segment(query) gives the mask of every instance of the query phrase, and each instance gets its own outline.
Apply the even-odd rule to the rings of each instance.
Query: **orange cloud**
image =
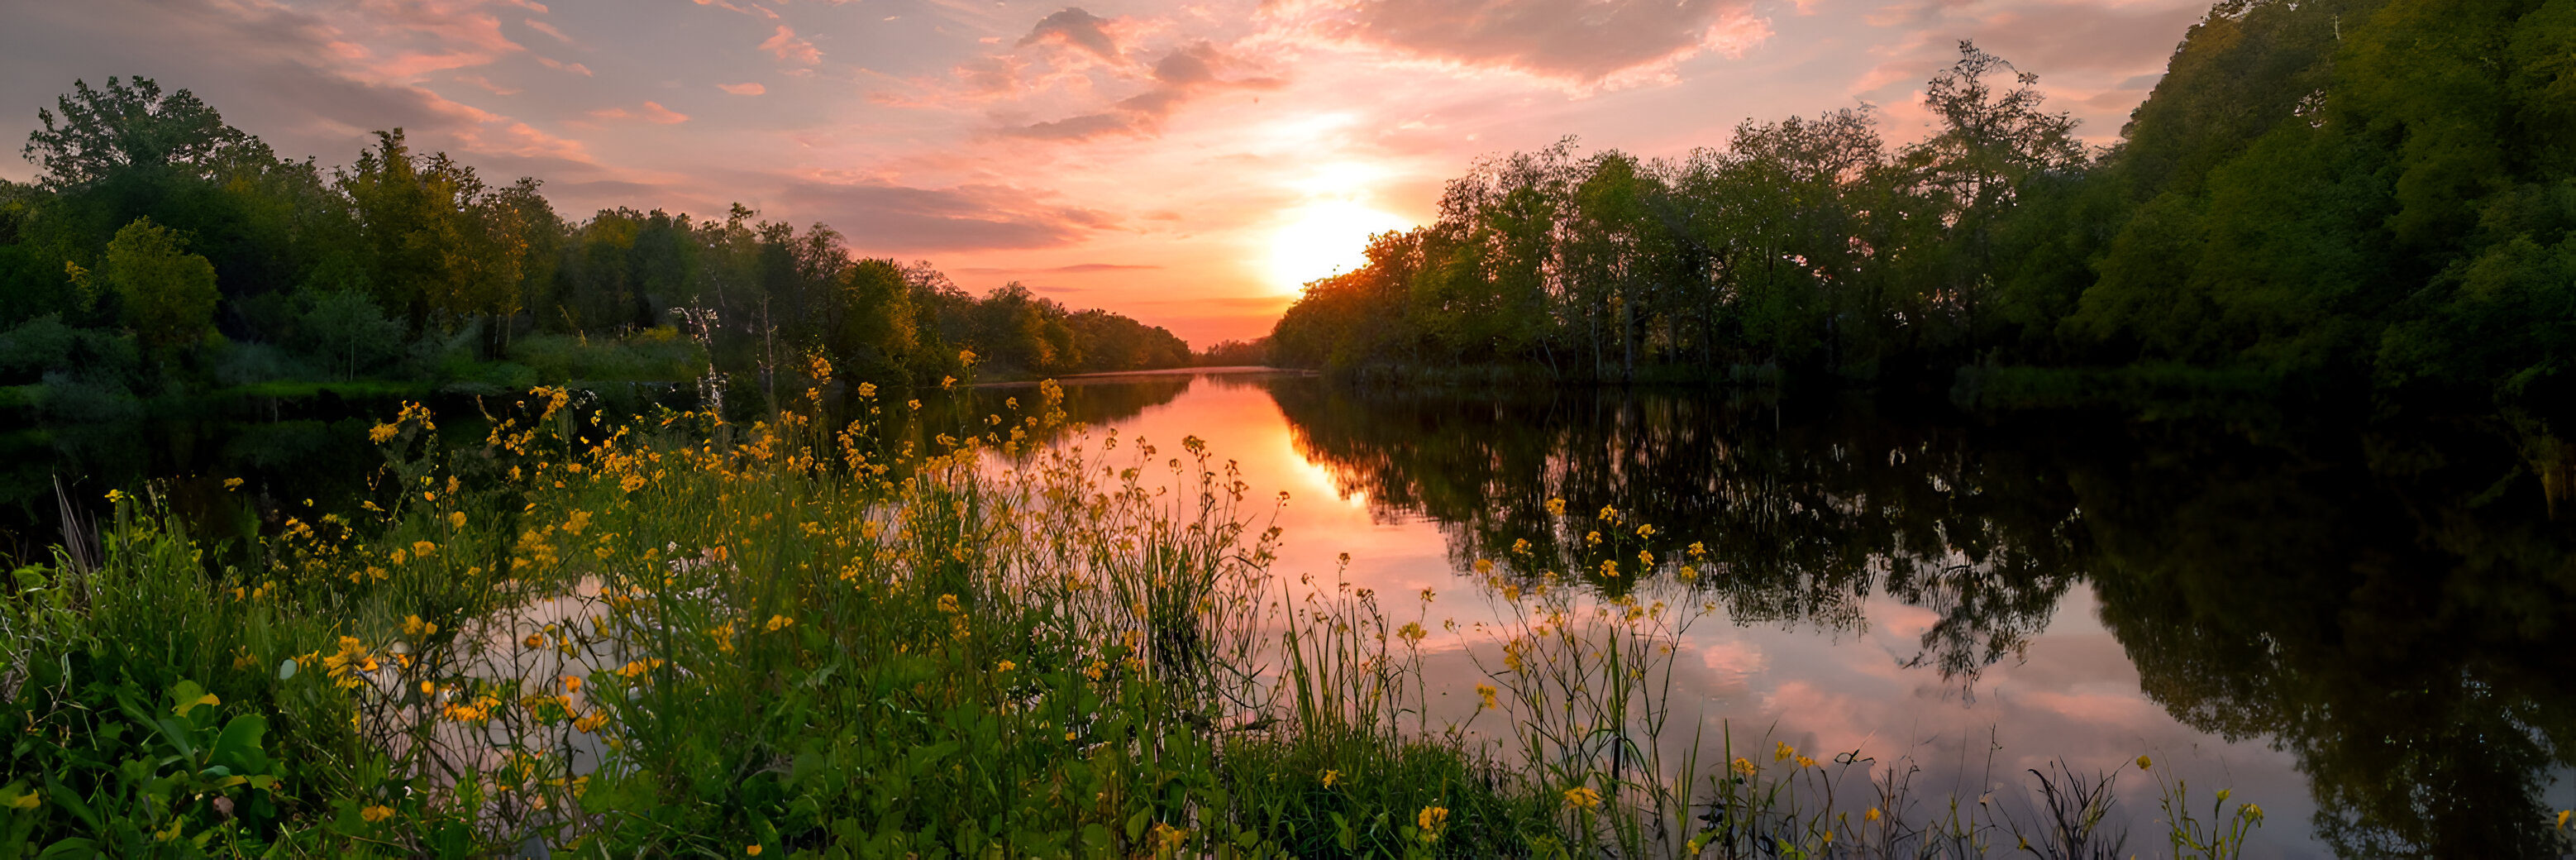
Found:
[[[756,82],[735,84],[718,84],[717,87],[725,92],[736,95],[758,96],[763,94],[767,91],[764,85]]]
[[[699,5],[708,5],[742,14],[764,17],[774,20],[779,17],[776,13],[766,8],[755,5],[742,5],[724,0],[694,0]]]
[[[623,108],[607,108],[591,111],[588,116],[604,120],[614,120],[635,119],[658,124],[675,124],[688,121],[689,117],[666,108],[657,102],[645,101],[641,107],[634,110]]]
[[[1023,47],[1046,44],[1064,46],[1095,57],[1113,66],[1126,64],[1125,53],[1118,40],[1110,31],[1111,21],[1094,16],[1077,7],[1068,7],[1043,19],[1016,44]]]
[[[782,24],[777,27],[774,35],[760,44],[758,48],[776,55],[781,60],[808,65],[819,63],[820,53],[808,40],[797,37],[792,28]]]
[[[572,39],[550,24],[536,19],[523,19],[522,23],[529,28],[552,37],[557,40],[567,45],[575,45]]]
[[[587,77],[593,76],[591,70],[579,63],[566,63],[542,56],[537,56],[536,60],[542,65]]]
[[[1264,11],[1312,41],[1385,51],[1401,58],[1472,68],[1500,69],[1584,87],[1668,76],[1674,65],[1708,51],[1735,54],[1771,36],[1767,21],[1750,13],[1750,0],[1310,0],[1277,0]]]
[[[1047,140],[1083,140],[1118,134],[1149,137],[1158,133],[1164,121],[1180,106],[1207,92],[1234,89],[1266,90],[1279,88],[1284,82],[1277,77],[1257,76],[1232,79],[1221,78],[1218,70],[1238,64],[1210,42],[1200,41],[1172,50],[1155,63],[1152,70],[1154,84],[1145,91],[1112,104],[1108,110],[1010,128],[1006,133],[1011,136]]]

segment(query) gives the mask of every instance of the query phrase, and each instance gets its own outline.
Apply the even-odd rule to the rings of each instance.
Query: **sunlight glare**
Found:
[[[1316,202],[1296,210],[1290,221],[1273,235],[1270,268],[1275,287],[1292,294],[1312,280],[1354,270],[1366,263],[1365,251],[1370,235],[1410,227],[1403,219],[1352,200]]]

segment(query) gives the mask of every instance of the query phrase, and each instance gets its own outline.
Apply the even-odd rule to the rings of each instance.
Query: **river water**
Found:
[[[1472,622],[1504,616],[1470,567],[1522,540],[1560,540],[1543,508],[1554,497],[1578,513],[1608,506],[1663,530],[1665,546],[1702,542],[1711,569],[1694,593],[1716,612],[1688,629],[1674,658],[1676,736],[1733,734],[1738,752],[1780,744],[1921,769],[1912,785],[1925,802],[2027,803],[2032,770],[2117,773],[2117,811],[2134,833],[2123,855],[2165,856],[2159,780],[2187,782],[2197,806],[2222,786],[2269,814],[2245,857],[2556,855],[2553,813],[2576,804],[2567,764],[2576,726],[2569,648],[2575,538],[2540,479],[2556,442],[2506,418],[2406,421],[2249,410],[1963,415],[1938,404],[1899,410],[1858,396],[1801,401],[1678,391],[1358,392],[1282,374],[1177,374],[1072,381],[1071,417],[1170,449],[1192,434],[1241,467],[1257,498],[1284,490],[1282,577],[1344,575],[1384,596],[1433,591],[1422,649],[1434,725],[1473,714],[1474,688],[1500,660]]]
[[[1353,391],[1292,373],[1149,373],[1067,381],[1069,418],[1177,453],[1188,435],[1239,466],[1256,500],[1285,491],[1280,578],[1341,577],[1429,631],[1419,646],[1432,728],[1477,716],[1475,689],[1501,661],[1489,625],[1510,615],[1473,570],[1476,560],[1573,558],[1566,518],[1547,513],[1551,498],[1577,514],[1615,507],[1623,528],[1654,524],[1659,547],[1703,546],[1702,576],[1663,599],[1709,609],[1676,643],[1667,741],[1732,737],[1738,754],[1786,743],[1813,757],[1852,753],[1876,772],[1911,767],[1918,810],[1990,797],[2027,821],[2032,771],[2118,774],[2116,815],[2133,832],[2123,856],[2166,856],[2159,784],[2184,781],[2200,805],[2220,786],[2269,813],[2245,857],[2564,857],[2555,812],[2576,806],[2576,524],[2576,450],[2527,417],[2166,403],[2094,412],[1963,413],[1941,402],[1676,390]],[[57,537],[51,482],[62,475],[77,499],[151,477],[213,538],[263,532],[288,508],[333,508],[377,463],[362,434],[393,402],[256,402],[141,421],[19,428],[0,437],[0,553],[36,560]],[[1027,390],[987,385],[948,411],[974,417]],[[481,438],[469,398],[441,407],[461,443]],[[1612,592],[1632,586],[1586,575],[1578,585]],[[248,478],[238,495],[216,480]],[[1490,714],[1470,736],[1492,738]]]

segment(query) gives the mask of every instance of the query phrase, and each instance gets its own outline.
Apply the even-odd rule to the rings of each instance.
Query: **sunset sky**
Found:
[[[737,200],[774,219],[833,224],[859,254],[930,260],[975,293],[1015,279],[1075,308],[1100,306],[1170,328],[1196,345],[1263,334],[1302,281],[1352,263],[1365,233],[1427,220],[1443,182],[1479,157],[1578,136],[1583,145],[1667,158],[1722,144],[1735,123],[1872,103],[1892,140],[1920,136],[1919,89],[1967,37],[2032,73],[2094,143],[2108,143],[2208,0],[1074,0],[456,0],[320,2],[257,0],[0,0],[0,136],[13,150],[72,79],[139,74],[194,92],[285,155],[348,164],[378,129],[403,126],[419,148],[451,151],[496,180],[534,175],[568,218],[616,205],[718,215]],[[27,180],[35,165],[0,158],[0,177]]]

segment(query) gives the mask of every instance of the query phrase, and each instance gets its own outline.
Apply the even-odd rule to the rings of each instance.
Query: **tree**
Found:
[[[900,267],[890,259],[864,259],[842,271],[834,295],[838,308],[837,323],[827,336],[836,364],[852,375],[882,382],[905,382],[904,361],[916,348],[918,340],[909,286]]]
[[[119,300],[125,322],[148,345],[164,350],[197,343],[209,329],[218,295],[213,267],[204,257],[184,252],[184,240],[172,231],[141,217],[120,230],[108,246],[99,275]]]
[[[174,167],[198,177],[213,176],[223,168],[247,161],[265,164],[275,160],[272,151],[259,139],[226,124],[218,112],[184,89],[165,95],[155,80],[138,76],[127,82],[111,76],[103,91],[76,79],[74,93],[58,98],[59,113],[40,109],[41,129],[32,132],[22,154],[43,166],[46,184],[57,189],[90,183],[128,168]]]

